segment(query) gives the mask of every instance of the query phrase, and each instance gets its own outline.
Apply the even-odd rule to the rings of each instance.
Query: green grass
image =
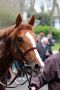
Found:
[[[58,51],[60,47],[60,43],[55,43],[53,47],[52,45],[52,50],[54,50]]]

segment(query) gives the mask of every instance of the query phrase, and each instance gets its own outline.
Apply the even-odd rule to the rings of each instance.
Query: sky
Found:
[[[40,13],[39,12],[41,11],[40,7],[42,6],[40,5],[44,5],[44,8],[46,12],[48,9],[51,10],[53,4],[53,0],[47,0],[50,2],[45,3],[47,2],[45,2],[46,0],[36,0],[34,8],[35,8],[36,12]],[[58,30],[60,28],[60,24],[58,19],[55,19],[55,25],[54,25]],[[60,0],[57,0],[57,1],[59,5],[60,8]],[[56,11],[56,10],[55,9],[55,11]]]
[[[53,0],[39,0],[35,0],[35,4],[34,9],[35,7],[36,12],[40,12],[41,11],[40,7],[42,6],[40,5],[44,5],[44,8],[46,12],[48,9],[51,10],[53,2]],[[60,8],[60,0],[57,0],[57,1],[59,5]],[[47,1],[47,3],[45,2]]]
[[[40,12],[41,11],[40,7],[42,6],[40,5],[44,5],[46,11],[47,9],[45,0],[36,0],[35,5],[34,7],[37,12]]]

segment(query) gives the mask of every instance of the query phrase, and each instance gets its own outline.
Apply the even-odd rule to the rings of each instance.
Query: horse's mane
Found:
[[[21,25],[20,26],[20,30],[28,28],[28,30],[31,30],[32,28],[33,27],[29,24],[23,24]]]
[[[7,36],[12,32],[13,32],[13,31],[15,27],[15,25],[11,25],[13,26],[6,27],[8,28],[0,29],[0,39],[3,38]]]

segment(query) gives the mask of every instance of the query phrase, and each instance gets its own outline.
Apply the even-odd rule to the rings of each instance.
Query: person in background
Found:
[[[37,39],[37,43],[40,43],[42,38],[45,37],[44,33],[42,32],[40,32]]]
[[[47,38],[45,37],[43,37],[40,42],[41,43],[37,43],[36,46],[39,54],[42,59],[42,61],[45,61],[48,56],[50,55],[48,51],[48,45],[49,43]]]
[[[48,90],[60,90],[60,52],[55,54],[54,54],[50,56],[50,57],[45,60],[44,64],[45,66],[43,70],[43,73],[39,73],[37,76],[37,74],[32,76],[31,83],[30,81],[30,86],[29,90],[38,90],[45,85],[48,84]]]
[[[52,37],[52,33],[50,31],[49,34],[47,36],[49,42],[48,49],[48,50],[51,56],[53,54],[52,47],[53,46],[54,46],[53,38]]]

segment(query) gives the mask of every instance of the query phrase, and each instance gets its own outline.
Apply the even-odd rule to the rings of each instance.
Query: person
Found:
[[[48,50],[51,56],[53,54],[52,50],[52,46],[54,46],[54,43],[52,37],[52,33],[50,31],[47,36],[49,42],[48,49]]]
[[[40,43],[42,38],[46,36],[45,35],[43,32],[40,32],[37,39],[37,43]]]
[[[30,83],[30,89],[28,90],[38,90],[46,84],[48,84],[48,90],[60,90],[60,52],[57,53],[52,55],[48,58],[46,59],[44,63],[45,65],[43,71],[44,72],[37,75],[33,75]]]
[[[37,49],[39,54],[42,59],[42,61],[45,61],[46,59],[49,55],[48,48],[47,48],[49,43],[47,38],[45,37],[44,36],[41,40],[41,42],[36,44]]]

